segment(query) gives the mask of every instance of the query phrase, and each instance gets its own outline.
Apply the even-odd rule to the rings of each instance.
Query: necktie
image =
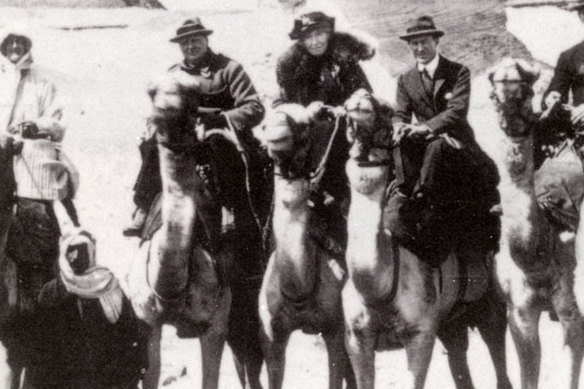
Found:
[[[432,96],[433,92],[434,83],[427,70],[425,67],[421,73],[421,76],[425,91]]]

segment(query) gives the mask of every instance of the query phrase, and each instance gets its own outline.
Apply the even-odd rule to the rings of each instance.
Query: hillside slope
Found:
[[[364,30],[379,39],[383,63],[392,75],[398,75],[414,63],[406,45],[400,38],[413,18],[423,15],[432,15],[438,28],[446,32],[441,44],[441,50],[448,57],[466,64],[475,74],[489,67],[505,56],[532,58],[525,46],[506,30],[505,2],[501,0],[390,0],[336,0],[339,6],[354,26]]]

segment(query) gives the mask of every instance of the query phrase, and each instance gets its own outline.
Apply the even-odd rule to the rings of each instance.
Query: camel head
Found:
[[[273,112],[271,112],[264,123],[264,130],[268,153],[273,160],[277,169],[282,176],[293,179],[298,178],[308,177],[310,170],[310,160],[309,156],[310,148],[310,120],[305,108],[297,104],[285,104],[277,107]]]
[[[532,108],[533,89],[533,85],[539,76],[539,69],[530,65],[525,60],[506,58],[490,70],[488,74],[492,89],[490,97],[498,114],[500,127],[508,137],[515,138],[529,136],[534,127],[533,125],[535,118]]]
[[[349,153],[350,160],[347,166],[347,173],[352,187],[361,193],[368,194],[385,185],[391,161],[391,155],[392,141],[391,110],[386,103],[382,103],[366,90],[361,89],[355,92],[345,103],[345,108],[347,112],[347,125],[346,136],[351,147]]]
[[[176,72],[174,73],[167,73],[149,84],[148,91],[152,104],[152,109],[150,117],[150,122],[155,128],[160,141],[164,142],[178,144],[183,142],[188,136],[192,136],[192,132],[188,129],[194,129],[198,105],[198,97],[199,85],[196,79],[183,72]]]

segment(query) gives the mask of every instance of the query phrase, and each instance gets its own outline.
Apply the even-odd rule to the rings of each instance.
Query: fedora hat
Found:
[[[318,27],[323,26],[329,26],[333,31],[334,29],[335,19],[326,15],[323,12],[317,11],[316,12],[312,12],[301,15],[299,19],[295,19],[294,24],[293,30],[289,33],[290,39],[300,39],[303,34]]]
[[[400,39],[407,41],[413,38],[421,36],[429,35],[433,36],[440,37],[444,35],[443,31],[437,29],[431,16],[421,16],[415,20],[415,21],[411,26],[407,28],[405,35],[400,36]]]
[[[194,17],[196,18],[186,20],[181,27],[178,28],[176,32],[176,36],[169,40],[172,42],[179,42],[185,38],[189,36],[196,35],[200,35],[207,36],[212,34],[213,30],[206,29],[203,25],[198,17]]]

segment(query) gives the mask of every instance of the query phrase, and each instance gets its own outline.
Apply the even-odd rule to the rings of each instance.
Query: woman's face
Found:
[[[319,56],[323,55],[326,51],[328,46],[331,34],[331,29],[327,26],[321,26],[307,32],[303,34],[301,39],[304,46],[311,55],[315,56]]]
[[[6,50],[5,55],[12,63],[16,64],[26,53],[26,39],[23,37],[10,35],[6,40],[4,44],[5,44]]]

